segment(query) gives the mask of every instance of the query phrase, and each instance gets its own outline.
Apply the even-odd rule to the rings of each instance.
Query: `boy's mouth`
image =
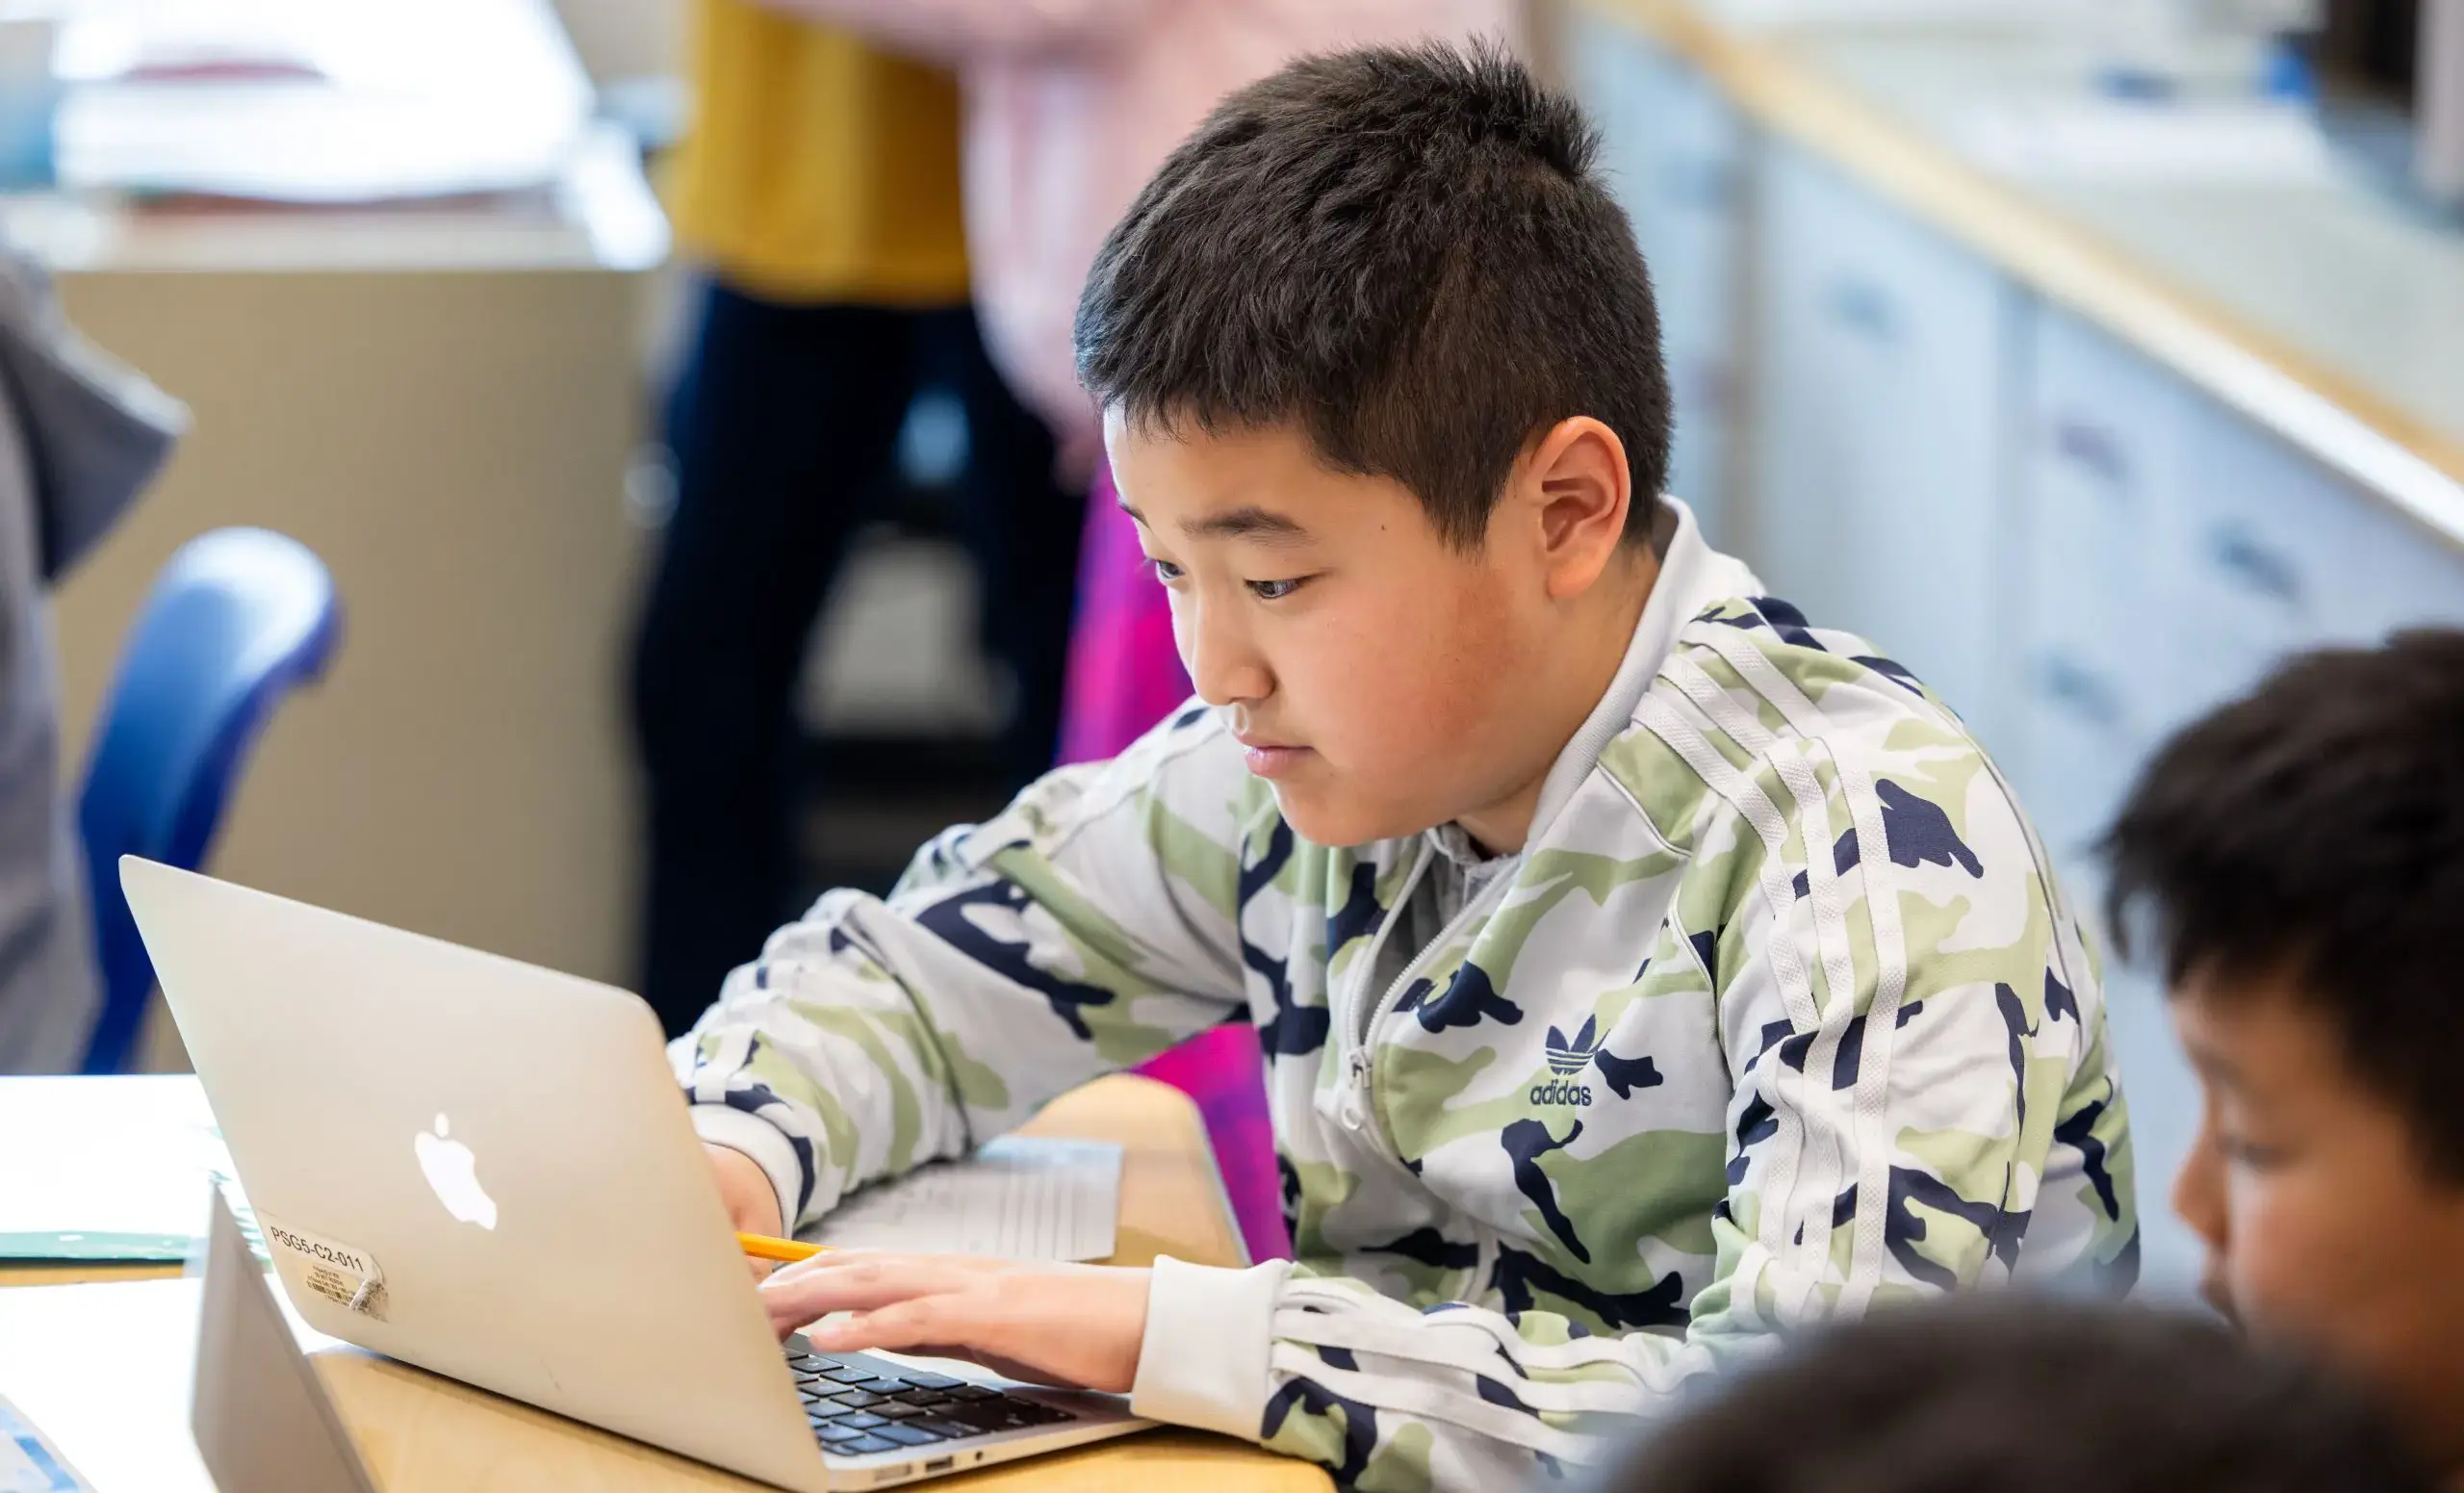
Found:
[[[1245,766],[1254,776],[1270,780],[1289,775],[1296,770],[1312,753],[1310,747],[1261,740],[1243,734],[1235,736],[1245,748]]]

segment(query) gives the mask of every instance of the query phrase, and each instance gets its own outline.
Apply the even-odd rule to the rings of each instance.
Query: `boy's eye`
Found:
[[[2218,1137],[2218,1147],[2229,1164],[2250,1171],[2263,1171],[2274,1169],[2283,1163],[2286,1154],[2281,1147],[2255,1143],[2238,1136],[2226,1134]]]
[[[1149,555],[1145,561],[1160,582],[1168,585],[1180,579],[1185,574],[1181,568],[1169,561]]]
[[[1246,583],[1252,594],[1265,601],[1274,601],[1287,597],[1301,587],[1310,578],[1302,577],[1294,579],[1271,580],[1253,580]]]

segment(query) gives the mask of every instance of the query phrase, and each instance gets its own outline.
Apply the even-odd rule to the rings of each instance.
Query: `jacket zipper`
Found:
[[[1367,1019],[1360,1018],[1360,1007],[1377,968],[1384,948],[1437,853],[1424,840],[1399,897],[1383,920],[1363,958],[1360,970],[1350,984],[1349,998],[1343,1003],[1344,1020],[1336,1032],[1336,1041],[1349,1043],[1344,1057],[1345,1090],[1337,1104],[1338,1114],[1346,1129],[1356,1132],[1374,1118],[1366,1109],[1373,1076],[1364,1034],[1373,1022],[1373,1010]]]
[[[1348,1090],[1339,1108],[1349,1129],[1367,1128],[1376,1149],[1399,1170],[1409,1172],[1373,1099],[1373,1037],[1429,954],[1443,947],[1481,910],[1498,888],[1512,881],[1502,867],[1407,962],[1377,1002],[1356,1025],[1355,1041],[1346,1059]],[[1368,952],[1367,966],[1355,984],[1350,1009],[1357,1011],[1394,921],[1398,921],[1435,857],[1436,851],[1424,843],[1419,859],[1385,925]]]

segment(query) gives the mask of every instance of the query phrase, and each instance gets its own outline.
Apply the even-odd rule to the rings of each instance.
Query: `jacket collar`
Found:
[[[1589,715],[1559,754],[1544,783],[1525,845],[1537,842],[1593,770],[1606,746],[1629,729],[1645,693],[1673,652],[1680,631],[1712,605],[1729,598],[1762,594],[1762,584],[1743,562],[1708,546],[1689,506],[1674,497],[1662,497],[1675,521],[1660,559],[1660,570],[1617,673]]]

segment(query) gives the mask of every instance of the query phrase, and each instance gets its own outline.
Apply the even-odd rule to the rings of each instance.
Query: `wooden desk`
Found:
[[[0,1270],[0,1284],[74,1280],[137,1282],[116,1290],[0,1292],[0,1390],[57,1440],[73,1462],[106,1493],[211,1493],[185,1429],[197,1288],[187,1280],[148,1280],[110,1267]],[[583,1493],[719,1493],[760,1485],[344,1345],[321,1345],[315,1357],[322,1378],[381,1487],[392,1493],[453,1493],[553,1487]],[[1152,1081],[1121,1074],[1064,1096],[1027,1127],[1027,1133],[1116,1141],[1125,1148],[1116,1264],[1144,1265],[1163,1252],[1197,1262],[1238,1264],[1244,1256],[1196,1109],[1182,1094]],[[1320,1469],[1216,1436],[1172,1429],[929,1483],[968,1492],[1151,1488],[1170,1482],[1176,1492],[1322,1493],[1331,1483]]]

